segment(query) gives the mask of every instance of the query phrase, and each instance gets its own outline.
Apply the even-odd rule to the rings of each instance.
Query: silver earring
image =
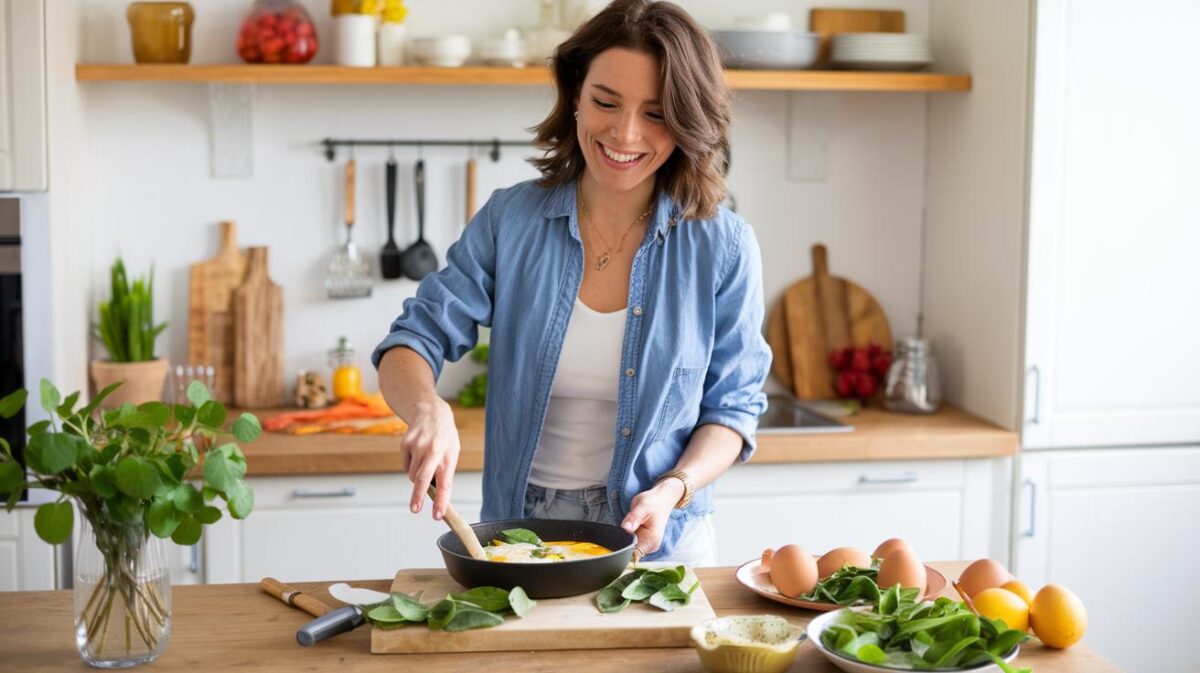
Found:
[[[575,111],[574,112],[574,117],[577,121],[579,115],[579,111],[577,110]]]

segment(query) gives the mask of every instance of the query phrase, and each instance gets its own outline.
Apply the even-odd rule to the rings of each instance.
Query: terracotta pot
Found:
[[[124,382],[101,405],[105,408],[114,408],[126,402],[137,404],[149,401],[162,401],[169,364],[167,358],[160,358],[155,360],[129,363],[119,363],[107,361],[92,361],[89,366],[96,393],[118,380]]]

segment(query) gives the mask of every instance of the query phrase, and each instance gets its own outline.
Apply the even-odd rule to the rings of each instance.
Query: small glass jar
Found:
[[[305,8],[295,0],[255,0],[242,24],[237,37],[237,53],[246,63],[298,64],[307,63],[316,55],[319,45],[315,27]]]
[[[361,371],[357,363],[357,353],[349,343],[347,337],[343,336],[338,339],[338,346],[329,352],[329,364],[333,371],[332,378],[332,393],[335,400],[340,401],[348,397],[354,397],[362,394],[362,378]]]
[[[192,44],[191,29],[194,19],[194,10],[188,2],[133,2],[128,5],[126,15],[131,31],[132,47],[136,63],[189,63]]]
[[[939,409],[941,401],[939,372],[929,340],[916,337],[906,337],[896,341],[897,356],[888,370],[884,393],[884,405],[887,410],[908,413],[934,413]]]

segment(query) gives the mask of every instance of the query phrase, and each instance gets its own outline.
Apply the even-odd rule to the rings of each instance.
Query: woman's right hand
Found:
[[[416,411],[401,443],[401,451],[404,465],[414,486],[411,497],[410,509],[414,514],[420,511],[430,485],[436,482],[436,496],[433,507],[433,519],[441,520],[449,506],[454,476],[460,452],[460,441],[451,408],[444,400],[435,396],[416,405]]]

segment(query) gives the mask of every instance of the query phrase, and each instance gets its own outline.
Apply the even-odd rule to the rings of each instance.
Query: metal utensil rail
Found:
[[[450,139],[342,139],[326,138],[321,141],[326,159],[332,162],[336,159],[336,147],[360,147],[369,146],[393,148],[398,147],[415,147],[419,150],[424,147],[463,147],[471,149],[480,148],[488,148],[488,154],[492,161],[499,161],[501,154],[501,147],[534,147],[531,140],[471,139],[454,140]]]

